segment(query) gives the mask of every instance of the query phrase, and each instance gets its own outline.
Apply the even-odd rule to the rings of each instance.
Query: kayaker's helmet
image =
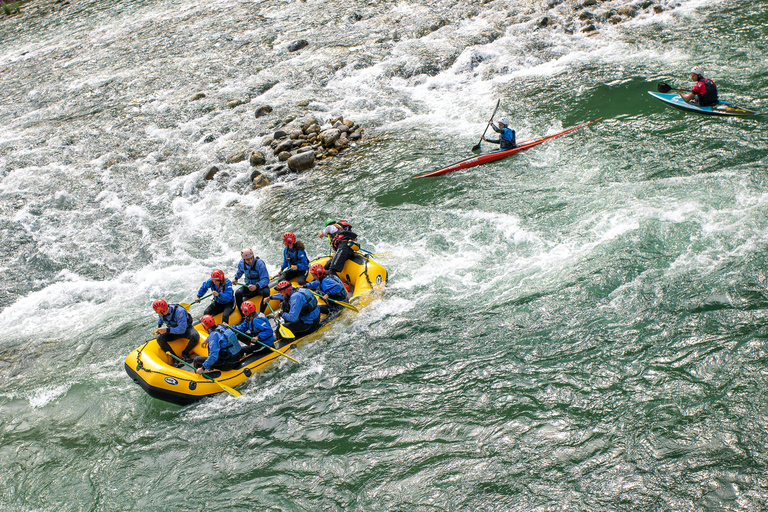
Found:
[[[508,119],[506,118],[502,118],[499,122],[500,126],[502,124],[506,127],[508,127],[510,124]]]
[[[242,303],[241,308],[242,313],[245,317],[249,316],[257,311],[255,306],[252,302],[248,301],[246,301]]]
[[[283,291],[291,288],[291,283],[287,281],[283,280],[278,283],[275,287],[277,291],[282,293]]]
[[[206,314],[201,317],[200,322],[206,330],[207,331],[211,331],[209,330],[216,326],[216,324],[214,318],[210,315]]]
[[[296,237],[294,233],[290,232],[287,232],[282,235],[282,239],[285,244],[288,245],[293,245],[296,241]]]
[[[223,271],[219,269],[215,269],[211,274],[211,279],[217,280],[224,281],[225,277],[224,273]]]
[[[326,227],[337,222],[336,221],[335,219],[330,219],[330,218],[326,220],[325,225]]]
[[[241,250],[241,258],[244,260],[249,259],[254,257],[253,252],[250,248],[246,247]]]
[[[701,66],[694,66],[691,70],[691,74],[695,74],[702,77],[705,75]]]
[[[325,274],[325,269],[323,265],[319,264],[315,263],[317,264],[312,264],[309,269],[312,274],[321,277]]]
[[[165,300],[161,299],[158,299],[153,302],[152,306],[155,312],[159,314],[164,312],[169,309],[168,304]]]

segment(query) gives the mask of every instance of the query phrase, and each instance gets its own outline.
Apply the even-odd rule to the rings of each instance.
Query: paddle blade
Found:
[[[291,338],[295,338],[295,336],[291,330],[290,330],[281,323],[279,325],[279,331],[282,337],[286,339]]]
[[[657,88],[658,92],[663,93],[667,93],[671,91],[673,87],[666,83],[662,82],[657,85]]]
[[[234,389],[219,382],[213,379],[210,380],[212,380],[217,384],[226,392],[235,397],[240,397],[242,393],[240,393]]]
[[[341,301],[337,301],[332,299],[329,299],[330,301],[343,307],[352,310],[359,313],[359,309],[353,305],[349,303]]]
[[[183,302],[178,304],[183,307],[185,310],[189,311],[191,306],[191,304]]]
[[[480,153],[481,151],[481,146],[478,142],[478,144],[472,147],[471,151],[474,153]]]

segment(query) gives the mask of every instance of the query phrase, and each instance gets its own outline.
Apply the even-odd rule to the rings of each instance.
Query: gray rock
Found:
[[[272,112],[273,108],[269,105],[261,105],[256,109],[255,113],[255,117],[257,118],[262,117]]]
[[[314,165],[315,159],[315,155],[313,151],[308,151],[297,154],[291,157],[287,160],[287,164],[290,169],[295,172],[300,172],[312,168]]]
[[[338,129],[333,128],[324,131],[319,134],[321,144],[325,147],[329,147],[333,145],[340,137],[341,133]]]
[[[282,162],[287,161],[292,156],[290,152],[288,151],[283,151],[278,154],[278,160]]]
[[[206,97],[207,96],[203,93],[202,92],[198,92],[189,99],[192,101],[194,101],[199,100]]]
[[[277,154],[278,154],[285,151],[289,151],[292,149],[293,145],[293,141],[290,139],[285,139],[277,144],[273,151]]]
[[[273,139],[276,140],[282,139],[288,136],[288,133],[282,130],[276,130],[273,135]]]
[[[230,108],[234,108],[241,105],[247,103],[243,100],[239,99],[236,99],[228,101],[227,106]]]
[[[289,52],[294,52],[299,50],[305,47],[309,44],[308,41],[302,39],[293,42],[289,44],[288,49]]]
[[[215,175],[221,170],[215,166],[213,166],[209,168],[204,177],[205,180],[213,180]]]
[[[266,159],[264,154],[259,151],[255,151],[251,154],[249,162],[250,161],[250,166],[256,166],[263,165],[266,163]]]

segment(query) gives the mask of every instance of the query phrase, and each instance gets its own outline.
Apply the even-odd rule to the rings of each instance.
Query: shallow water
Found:
[[[550,11],[555,27],[536,29],[546,6],[525,4],[346,2],[210,2],[83,2],[0,23],[0,84],[6,96],[0,107],[0,248],[6,280],[0,285],[0,320],[11,328],[0,339],[0,510],[51,510],[764,510],[766,503],[766,360],[766,121],[699,117],[669,109],[646,94],[660,81],[683,83],[691,66],[700,63],[717,82],[725,100],[766,111],[768,16],[761,2],[687,3],[658,15],[645,10],[627,23],[599,25],[598,34],[568,33],[558,6]],[[347,217],[390,274],[387,290],[358,314],[346,313],[328,332],[294,353],[300,366],[285,360],[241,386],[240,399],[222,395],[183,408],[152,399],[127,377],[124,356],[152,335],[154,297],[187,302],[214,267],[233,273],[242,246],[251,245],[273,273],[280,267],[282,231],[293,230],[306,241],[311,258],[328,250],[314,234],[328,216]],[[310,114],[324,120],[341,114],[365,126],[368,140],[330,164],[252,192],[249,163],[225,164],[229,155],[257,149],[275,119]],[[426,181],[411,177],[468,157],[497,101],[522,140],[600,117],[604,120],[504,161]],[[214,164],[230,175],[207,182],[201,176]],[[262,103],[274,106],[273,116],[256,119],[253,110]],[[304,38],[310,45],[298,52],[287,52],[289,43]],[[230,110],[232,98],[246,103]]]

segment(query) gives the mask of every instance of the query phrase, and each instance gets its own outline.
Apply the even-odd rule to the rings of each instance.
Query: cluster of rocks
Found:
[[[572,33],[577,29],[581,32],[588,33],[597,31],[600,24],[604,23],[617,24],[635,17],[644,12],[658,14],[669,9],[674,9],[675,4],[664,5],[665,0],[637,0],[629,2],[625,0],[585,0],[574,4],[566,3],[562,0],[550,0],[548,5],[549,13],[540,19],[537,24],[539,28],[553,28],[561,24],[565,32]]]
[[[285,162],[291,171],[300,172],[312,168],[316,162],[335,156],[347,149],[353,141],[361,140],[364,131],[352,121],[341,117],[334,118],[322,125],[313,117],[309,117],[297,125],[287,127],[278,130],[263,140],[263,145],[270,148],[273,154],[279,162]],[[253,157],[251,163],[254,164]]]
[[[276,122],[281,127],[263,139],[261,148],[250,153],[241,152],[226,159],[226,163],[235,164],[248,159],[251,166],[255,168],[251,173],[250,180],[255,188],[260,188],[270,184],[268,175],[279,177],[291,172],[298,173],[311,169],[317,165],[339,155],[364,137],[364,129],[354,122],[341,116],[322,122],[313,116],[309,116],[300,121],[294,122],[293,118]],[[257,118],[271,113],[273,109],[268,104],[257,108],[254,114]],[[212,180],[220,171],[219,167],[213,165],[204,176],[204,180]],[[195,100],[205,96],[201,94],[191,98]]]

